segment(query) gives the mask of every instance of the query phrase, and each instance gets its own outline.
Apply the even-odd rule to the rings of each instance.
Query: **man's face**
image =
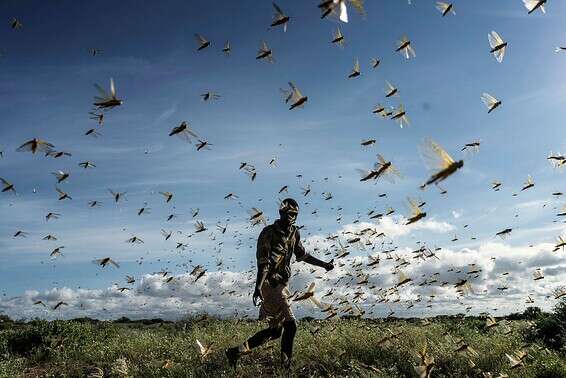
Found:
[[[298,214],[298,209],[291,208],[287,208],[282,210],[280,215],[281,219],[282,222],[287,225],[292,225],[296,222]]]

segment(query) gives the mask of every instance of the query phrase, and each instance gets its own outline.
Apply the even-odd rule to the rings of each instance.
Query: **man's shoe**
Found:
[[[237,347],[231,347],[233,348],[229,348],[225,351],[228,362],[231,367],[235,369],[237,365],[237,362],[240,356],[239,352]]]

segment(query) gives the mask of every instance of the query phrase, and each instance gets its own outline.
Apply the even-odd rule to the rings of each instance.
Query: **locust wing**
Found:
[[[496,31],[490,31],[492,32],[488,33],[488,37],[489,43],[492,49],[493,49],[504,43],[503,39],[502,39]]]
[[[95,83],[94,86],[97,90],[98,91],[100,96],[94,96],[94,99],[101,102],[108,101],[111,97],[100,85]]]
[[[501,47],[500,46],[504,44],[504,40],[500,37],[498,33],[494,31],[490,32],[488,36],[489,43],[492,49],[494,49],[498,48],[497,50],[493,52],[494,56],[496,57],[497,61],[501,63],[503,60],[505,53],[506,48],[505,46]]]
[[[350,3],[359,14],[363,16],[365,15],[365,11],[364,7],[363,0],[349,0]]]
[[[292,91],[291,100],[294,103],[303,98],[303,96],[299,89],[291,82],[289,82],[289,85]]]
[[[454,159],[438,144],[431,139],[430,138],[426,138],[420,149],[421,155],[428,169],[438,171],[442,170],[447,168],[454,163]]]
[[[544,7],[544,4],[539,5],[540,4],[540,0],[523,0],[524,5],[529,12],[530,13],[534,11],[538,4],[543,14],[547,12],[546,11]]]
[[[209,41],[201,35],[199,34],[194,34],[194,36],[196,40],[199,45],[203,45]]]
[[[355,72],[360,72],[360,64],[358,59],[356,58],[353,70]]]
[[[276,3],[272,3],[275,10],[275,17],[278,18],[284,17],[285,15],[283,11],[281,9]]]
[[[113,78],[110,78],[110,93],[113,98],[116,96],[115,84]]]
[[[407,206],[412,215],[412,216],[416,216],[422,213],[421,209],[420,209],[415,201],[409,197],[407,197]]]
[[[484,92],[481,97],[482,100],[485,105],[488,109],[491,109],[499,100],[494,97],[488,93],[486,93]]]
[[[448,3],[440,1],[437,1],[436,3],[436,7],[443,15],[447,14],[448,11],[454,15],[456,14],[453,4]]]
[[[391,83],[386,80],[386,95],[391,93],[395,91],[396,91],[395,95],[398,95],[398,89],[391,84]]]

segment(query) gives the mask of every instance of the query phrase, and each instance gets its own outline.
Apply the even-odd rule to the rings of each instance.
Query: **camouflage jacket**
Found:
[[[293,225],[288,229],[283,228],[278,219],[273,224],[265,227],[260,234],[258,239],[256,256],[258,265],[258,269],[264,269],[268,271],[266,280],[274,286],[278,283],[286,284],[291,276],[291,271],[290,267],[291,257],[294,253],[297,261],[303,261],[308,255],[300,240],[300,235],[297,227]]]

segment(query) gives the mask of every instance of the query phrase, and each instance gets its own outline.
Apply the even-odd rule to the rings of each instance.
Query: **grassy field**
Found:
[[[279,342],[275,341],[242,357],[236,372],[228,366],[223,350],[244,340],[266,324],[255,321],[197,319],[181,322],[160,322],[152,324],[81,320],[57,321],[35,321],[24,323],[0,322],[0,377],[78,376],[107,377],[156,377],[285,376],[279,369]],[[300,320],[295,345],[295,355],[292,376],[418,377],[414,369],[419,363],[417,352],[427,343],[429,355],[435,359],[431,377],[484,377],[488,371],[495,377],[502,373],[515,377],[566,377],[566,351],[549,350],[537,342],[526,344],[523,336],[530,324],[524,320],[512,320],[488,330],[482,318],[454,318],[430,319],[429,325],[417,320],[392,320],[340,319],[324,321]],[[505,353],[512,355],[521,349],[529,352],[522,365],[512,370]],[[212,353],[202,360],[195,346],[196,338],[206,345],[212,343]],[[454,351],[465,342],[478,353],[461,353]],[[475,367],[470,366],[469,359],[475,363]]]

